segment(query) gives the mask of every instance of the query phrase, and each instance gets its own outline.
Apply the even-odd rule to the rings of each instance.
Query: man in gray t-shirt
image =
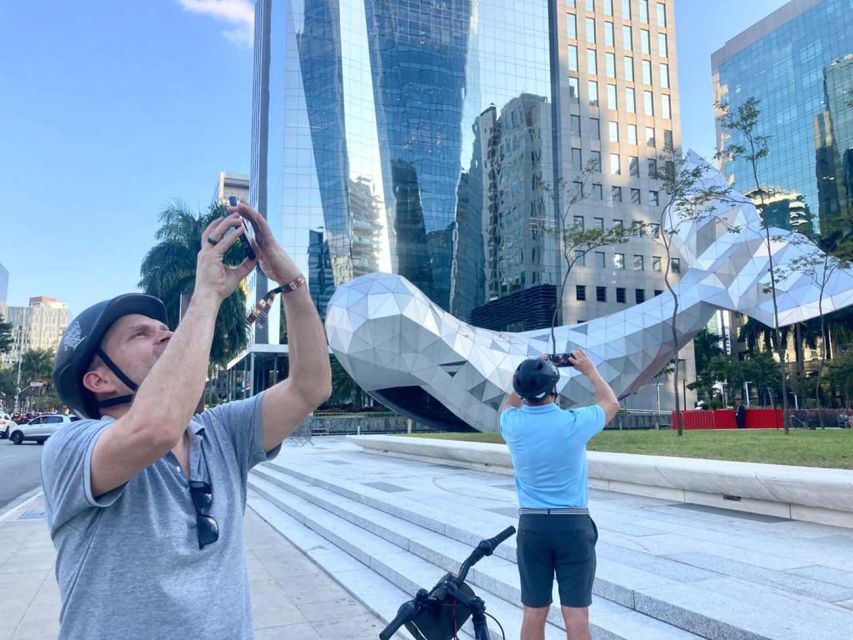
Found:
[[[283,439],[330,393],[331,375],[322,325],[299,270],[276,242],[263,216],[241,203],[224,218],[214,220],[202,235],[193,298],[176,332],[167,328],[165,310],[159,299],[131,293],[98,304],[82,312],[65,331],[57,356],[54,378],[62,400],[87,419],[67,425],[48,441],[41,461],[50,532],[58,552],[56,570],[62,600],[60,639],[175,638],[198,640],[245,639],[253,637],[242,529],[248,471],[276,454]],[[247,258],[239,267],[226,267],[222,257],[243,232],[242,218],[254,225],[254,249],[265,275],[282,284],[289,337],[290,376],[257,396],[193,415],[204,386],[215,321],[221,303],[252,270],[257,260]]]

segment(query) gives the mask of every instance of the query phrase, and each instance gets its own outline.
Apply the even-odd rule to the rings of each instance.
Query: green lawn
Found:
[[[680,439],[674,431],[605,431],[594,438],[589,444],[588,450],[626,453],[755,462],[830,468],[853,469],[853,430],[793,430],[786,436],[783,431],[768,430],[686,431]],[[492,443],[504,443],[498,434],[476,433],[467,434],[449,433],[417,434],[417,437],[428,437]]]

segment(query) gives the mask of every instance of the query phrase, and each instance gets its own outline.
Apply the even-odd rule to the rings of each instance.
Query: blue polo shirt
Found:
[[[605,427],[605,413],[600,405],[564,410],[552,403],[541,406],[527,406],[507,409],[500,416],[501,434],[509,449],[514,467],[519,506],[523,508],[547,508],[586,507],[588,503],[588,477],[586,447],[587,442]]]

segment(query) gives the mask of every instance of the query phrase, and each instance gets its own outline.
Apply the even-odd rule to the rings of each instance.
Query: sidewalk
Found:
[[[379,620],[301,552],[251,510],[247,509],[245,520],[248,570],[252,597],[253,618],[256,640],[282,639],[293,640],[341,640],[349,638],[376,638],[383,626]],[[54,575],[55,552],[49,537],[45,519],[43,498],[39,495],[0,516],[0,640],[54,640],[58,632],[59,594]]]

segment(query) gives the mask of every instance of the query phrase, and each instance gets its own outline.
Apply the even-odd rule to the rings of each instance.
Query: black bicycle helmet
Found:
[[[558,370],[551,361],[540,358],[528,358],[518,366],[513,377],[513,389],[520,397],[531,400],[540,400],[553,391],[560,376]]]
[[[132,400],[132,395],[115,398],[100,404],[92,393],[84,388],[82,380],[95,355],[100,356],[104,363],[134,392],[138,385],[128,378],[102,350],[100,344],[112,325],[121,317],[132,314],[139,314],[167,323],[166,306],[157,298],[143,294],[125,294],[98,303],[88,308],[78,315],[65,330],[56,355],[53,379],[58,393],[63,402],[80,415],[90,418],[101,418],[100,407],[121,404]]]

